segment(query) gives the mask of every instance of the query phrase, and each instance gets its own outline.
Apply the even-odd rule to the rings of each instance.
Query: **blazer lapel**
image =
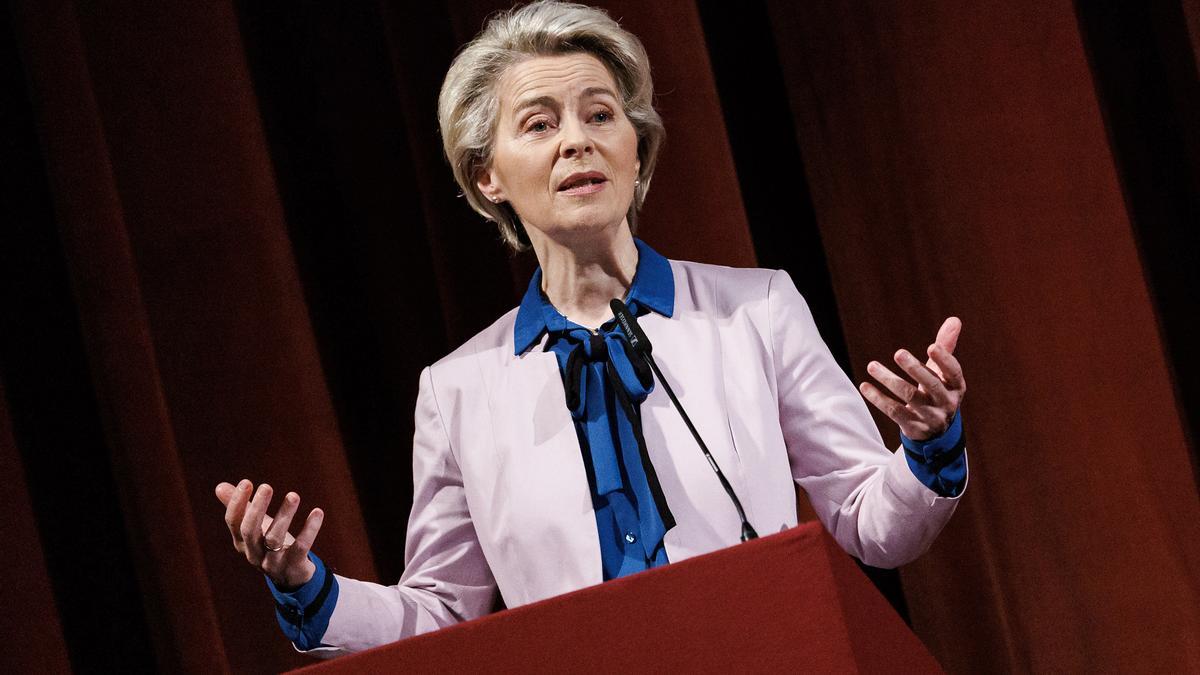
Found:
[[[497,386],[492,395],[498,477],[494,497],[497,510],[493,521],[509,540],[537,553],[510,557],[501,564],[533,564],[536,568],[520,572],[532,592],[529,602],[603,581],[597,527],[586,474],[576,430],[565,403],[565,396],[556,358],[552,352],[542,352],[543,342],[520,356],[510,357],[498,373]]]
[[[660,383],[642,405],[645,435],[650,455],[677,524],[666,536],[669,556],[688,557],[738,543],[740,534],[740,523],[729,499],[678,412],[671,403]],[[753,519],[752,504],[730,428],[723,372],[721,337],[717,325],[710,320],[697,320],[685,295],[677,292],[677,303],[675,315],[669,319],[652,313],[639,319],[653,344],[656,361],[712,454]]]

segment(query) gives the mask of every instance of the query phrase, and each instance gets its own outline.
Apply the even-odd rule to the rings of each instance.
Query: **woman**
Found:
[[[901,426],[907,451],[888,452],[855,388],[840,372],[818,334],[805,304],[786,273],[669,261],[632,236],[638,209],[648,191],[664,129],[653,107],[649,65],[640,42],[596,8],[540,1],[496,18],[453,62],[440,93],[439,120],[447,156],[466,198],[517,249],[526,237],[541,263],[520,306],[421,374],[414,443],[414,496],[402,579],[391,587],[334,576],[311,551],[323,514],[313,508],[294,539],[287,533],[300,499],[289,492],[273,521],[266,513],[273,489],[223,483],[217,489],[236,548],[269,578],[285,633],[301,648],[336,653],[359,650],[483,615],[492,608],[497,590],[512,607],[734,544],[742,531],[739,516],[674,408],[631,350],[609,309],[610,299],[623,298],[652,341],[666,380],[673,385],[757,530],[767,535],[797,524],[794,484],[804,487],[821,521],[847,551],[872,565],[897,566],[923,553],[948,519],[965,484],[966,468],[958,407],[966,387],[953,352],[961,324],[948,318],[924,363],[902,349],[895,360],[912,382],[875,362],[868,369],[883,387],[863,383],[860,393]]]

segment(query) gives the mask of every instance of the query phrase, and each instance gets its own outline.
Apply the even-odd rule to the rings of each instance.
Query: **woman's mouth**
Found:
[[[606,176],[598,172],[576,173],[566,178],[559,186],[558,192],[572,196],[592,194],[603,190],[607,182]]]

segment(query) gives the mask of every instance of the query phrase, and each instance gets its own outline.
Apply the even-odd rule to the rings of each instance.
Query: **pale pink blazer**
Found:
[[[513,355],[516,308],[421,374],[414,441],[414,503],[408,527],[405,571],[398,584],[389,587],[338,576],[340,593],[323,641],[322,656],[361,650],[486,614],[492,608],[497,588],[509,608],[602,582],[601,561],[596,524],[577,435],[565,403],[563,386],[554,354],[536,346],[520,356]],[[749,520],[762,536],[797,525],[796,483],[805,490],[823,525],[849,553],[872,565],[893,568],[924,553],[954,511],[957,499],[941,498],[914,478],[902,453],[887,450],[858,391],[839,368],[818,333],[807,306],[786,272],[671,261],[675,284],[675,315],[645,314],[639,321],[653,344],[655,357],[744,505]],[[646,444],[677,525],[665,535],[668,559],[676,561],[739,543],[740,525],[733,506],[660,385],[641,406]]]

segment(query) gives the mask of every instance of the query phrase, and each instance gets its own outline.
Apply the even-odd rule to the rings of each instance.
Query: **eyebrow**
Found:
[[[549,96],[539,96],[524,100],[514,108],[514,116],[519,116],[520,113],[529,108],[536,107],[545,107],[555,109],[559,108],[557,100]]]
[[[552,97],[548,96],[540,96],[526,99],[517,105],[514,110],[514,115],[518,115],[523,111],[529,108],[540,106],[555,109],[559,107],[558,101]],[[618,98],[609,88],[601,86],[585,88],[581,93],[580,98],[588,98],[600,95],[606,95],[614,99]]]
[[[599,86],[597,87],[590,87],[585,89],[582,93],[581,98],[586,98],[598,95],[606,95],[617,100],[616,94],[606,87]]]

